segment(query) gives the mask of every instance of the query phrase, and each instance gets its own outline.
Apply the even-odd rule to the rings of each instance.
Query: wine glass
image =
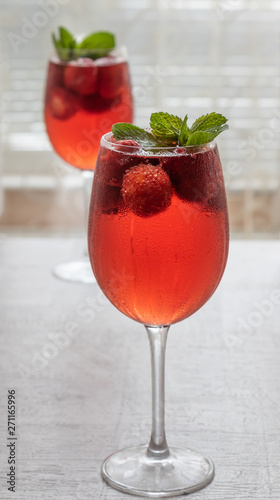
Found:
[[[105,56],[104,49],[94,49],[101,55],[95,60],[89,59],[87,50],[78,49],[78,55],[72,50],[73,60],[66,62],[55,56],[51,58],[48,64],[47,78],[45,94],[45,109],[44,113],[47,132],[52,145],[57,154],[69,164],[77,168],[82,172],[84,189],[84,195],[87,217],[90,194],[93,176],[100,139],[104,133],[111,129],[112,125],[119,121],[133,122],[133,106],[126,48],[118,47]],[[65,280],[90,283],[95,281],[89,263],[87,251],[85,257],[77,261],[58,264],[53,271],[56,276]]]
[[[108,132],[101,140],[90,205],[88,235],[89,257],[98,284],[112,304],[127,316],[145,325],[150,343],[152,368],[152,429],[150,443],[118,451],[109,456],[102,464],[102,476],[107,483],[116,489],[132,494],[148,497],[166,497],[192,492],[207,485],[214,478],[214,466],[211,460],[192,450],[168,447],[165,435],[164,420],[164,364],[166,341],[170,325],[185,319],[198,310],[210,298],[220,282],[226,264],[228,252],[228,219],[226,198],[222,170],[217,147],[214,141],[204,145],[187,147],[145,148],[118,142]]]

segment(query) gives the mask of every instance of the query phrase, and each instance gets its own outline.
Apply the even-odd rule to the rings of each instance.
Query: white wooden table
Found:
[[[99,471],[102,459],[115,449],[148,441],[150,430],[150,363],[148,343],[144,328],[125,317],[106,301],[96,285],[81,285],[62,282],[53,277],[51,271],[54,264],[81,255],[83,241],[54,238],[9,238],[3,236],[0,240],[0,385],[0,498],[22,500],[123,499],[131,497],[114,490],[102,482]],[[280,500],[280,242],[232,241],[226,273],[215,296],[196,315],[170,329],[167,348],[166,387],[166,429],[169,444],[190,447],[211,457],[216,465],[216,477],[210,486],[190,496],[197,500]],[[16,390],[16,492],[8,491],[9,456],[7,395],[9,390]]]

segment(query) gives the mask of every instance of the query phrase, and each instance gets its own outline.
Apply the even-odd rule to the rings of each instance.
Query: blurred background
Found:
[[[280,0],[141,0],[29,0],[0,0],[1,49],[0,54],[0,230],[2,234],[26,234],[65,235],[84,234],[84,206],[79,172],[69,167],[53,152],[46,134],[43,119],[43,98],[47,61],[52,51],[51,32],[63,25],[76,34],[108,29],[117,35],[118,42],[128,47],[135,106],[135,125],[146,126],[152,111],[165,111],[179,115],[189,114],[190,123],[197,117],[211,111],[221,112],[229,119],[230,129],[218,138],[229,200],[231,232],[233,237],[260,238],[278,238],[280,233],[280,151],[279,62]]]

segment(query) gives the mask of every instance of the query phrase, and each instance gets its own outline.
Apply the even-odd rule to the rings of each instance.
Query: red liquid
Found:
[[[60,157],[70,164],[81,169],[94,170],[100,141],[103,134],[111,130],[113,124],[117,122],[133,122],[133,107],[128,68],[127,63],[119,57],[109,56],[95,61],[84,59],[79,62],[64,63],[55,58],[49,62],[45,101],[45,120],[47,132],[53,147]]]
[[[117,308],[132,319],[148,325],[167,325],[183,320],[199,309],[213,294],[222,276],[226,263],[228,251],[228,223],[226,201],[221,167],[216,148],[204,148],[203,152],[191,155],[170,157],[148,157],[147,162],[161,165],[168,173],[173,184],[171,204],[161,213],[147,217],[140,217],[124,206],[120,189],[120,182],[115,174],[109,180],[108,171],[108,159],[120,165],[120,172],[124,172],[127,166],[136,165],[145,161],[145,157],[109,151],[101,147],[94,182],[89,227],[89,254],[96,279],[104,293]]]

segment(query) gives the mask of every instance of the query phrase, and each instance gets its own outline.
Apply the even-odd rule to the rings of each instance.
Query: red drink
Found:
[[[101,142],[93,188],[89,225],[89,255],[96,279],[108,299],[122,312],[133,319],[147,325],[169,325],[184,319],[199,309],[211,296],[220,282],[226,263],[228,251],[228,221],[226,200],[221,166],[217,148],[213,142],[207,145],[188,148],[168,148],[158,153],[115,143],[109,133]],[[157,176],[162,176],[164,187],[154,199],[149,192],[148,205],[128,206],[124,190],[128,172],[134,172],[138,183],[142,177],[136,172],[151,169],[158,167]],[[155,206],[167,195],[160,210]],[[135,197],[140,196],[138,190]]]
[[[81,58],[76,61],[64,62],[55,57],[50,60],[49,64],[45,100],[45,123],[50,140],[56,152],[68,163],[81,169],[94,170],[100,139],[103,134],[111,129],[114,123],[123,121],[132,122],[133,116],[133,106],[127,61],[121,57],[111,55],[94,60],[87,58]]]

